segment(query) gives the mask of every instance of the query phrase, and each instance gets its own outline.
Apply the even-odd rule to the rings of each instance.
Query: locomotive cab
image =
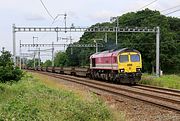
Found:
[[[132,52],[123,52],[118,55],[118,71],[120,79],[121,82],[125,82],[130,81],[129,83],[134,83],[138,82],[141,78],[141,71],[142,67],[141,54],[138,52],[130,51]]]

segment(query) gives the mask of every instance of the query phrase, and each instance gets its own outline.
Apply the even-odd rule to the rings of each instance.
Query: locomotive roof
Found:
[[[133,52],[131,51],[135,52],[140,53],[140,52],[134,49],[124,48],[120,49],[117,49],[119,50],[115,49],[106,51],[94,53],[94,54],[90,56],[90,58],[94,57],[107,56],[113,56],[111,55],[116,56],[120,53],[125,52]]]

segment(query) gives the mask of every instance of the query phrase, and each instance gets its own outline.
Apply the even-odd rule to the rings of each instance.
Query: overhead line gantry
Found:
[[[66,47],[64,46],[69,47],[80,47],[80,48],[84,47],[84,48],[88,47],[95,48],[96,46],[96,44],[53,44],[54,47]],[[50,47],[53,45],[51,44],[20,44],[20,47]],[[97,47],[103,47],[103,45],[101,44]]]
[[[56,32],[58,36],[58,32],[90,32],[94,33],[93,32],[112,33],[116,33],[114,32],[123,33],[155,33],[156,35],[156,76],[158,76],[158,78],[160,74],[159,61],[159,53],[160,33],[160,29],[159,27],[155,27],[150,29],[146,27],[145,28],[141,28],[135,27],[136,28],[131,28],[125,27],[127,28],[114,27],[108,28],[110,27],[16,27],[14,23],[13,26],[13,49],[14,63],[15,65],[13,66],[16,66],[16,33],[19,32]]]

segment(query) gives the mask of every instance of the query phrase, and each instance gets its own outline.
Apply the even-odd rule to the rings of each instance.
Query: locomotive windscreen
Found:
[[[140,61],[140,57],[139,54],[134,54],[130,56],[131,60],[131,62],[139,62]]]
[[[120,62],[128,62],[129,61],[128,56],[129,55],[120,55]]]

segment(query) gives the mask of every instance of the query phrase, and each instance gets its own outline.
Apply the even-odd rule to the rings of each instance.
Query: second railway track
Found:
[[[180,97],[180,90],[171,89],[159,87],[145,85],[139,84],[137,86],[133,86],[133,88],[141,89],[142,90],[154,92],[162,94],[167,94],[167,95]]]
[[[54,73],[42,72],[38,71],[38,73],[45,74],[49,76],[50,76],[66,80],[80,84],[96,89],[110,93],[111,93],[118,96],[121,95],[128,97],[146,102],[157,105],[163,107],[180,112],[180,91],[176,90],[172,90],[161,88],[163,89],[156,87],[158,88],[154,88],[150,86],[145,86],[141,85],[135,86],[131,86],[119,85],[92,80],[85,78],[81,78],[67,75],[63,75]]]

